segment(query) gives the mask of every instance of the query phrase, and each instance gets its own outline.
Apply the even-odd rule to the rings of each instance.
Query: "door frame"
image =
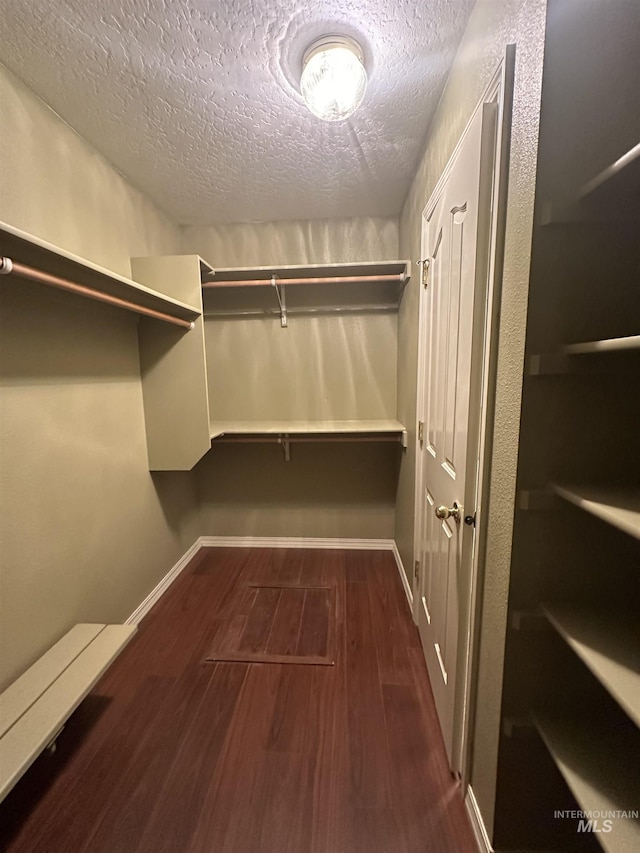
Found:
[[[484,561],[486,549],[486,515],[483,511],[488,496],[498,341],[498,327],[506,216],[507,186],[515,59],[515,45],[508,45],[505,54],[472,114],[422,213],[421,222],[421,259],[426,257],[423,241],[425,219],[441,191],[467,131],[477,112],[492,104],[496,111],[493,169],[491,179],[489,215],[479,219],[478,228],[484,230],[480,238],[488,248],[481,292],[476,292],[474,306],[472,356],[482,356],[472,371],[470,395],[470,416],[467,461],[467,495],[471,492],[475,497],[475,533],[470,561],[470,580],[460,611],[459,634],[461,638],[456,676],[452,770],[467,786],[471,770],[472,728],[475,710],[477,667]],[[425,290],[420,280],[418,319],[417,421],[424,420],[425,394],[426,306]],[[414,563],[420,559],[421,535],[421,499],[423,488],[423,458],[416,427],[414,518]],[[417,576],[413,575],[413,616],[416,621],[420,603]]]

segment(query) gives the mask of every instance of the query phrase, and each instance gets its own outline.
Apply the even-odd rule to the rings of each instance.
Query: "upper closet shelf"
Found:
[[[556,223],[579,222],[607,222],[638,217],[640,213],[640,142],[582,186],[573,204],[557,205],[549,203],[543,211],[542,224],[551,225]]]
[[[582,486],[565,486],[555,484],[554,491],[563,498],[614,527],[640,540],[640,495],[637,490],[626,490],[610,488],[601,488]]]
[[[634,335],[566,344],[559,352],[531,355],[527,360],[526,375],[535,376],[559,374],[602,372],[609,369],[611,357],[617,359],[616,368],[631,372],[636,370],[636,356],[640,351],[640,335]],[[598,359],[578,359],[574,356],[592,355],[597,356],[607,356],[615,353],[602,362]],[[633,356],[624,356],[626,352]]]
[[[211,423],[211,440],[225,436],[268,437],[274,439],[320,440],[324,437],[343,437],[350,436],[359,440],[368,437],[395,437],[406,447],[407,436],[406,429],[398,420],[316,420],[294,421],[220,421]]]
[[[606,204],[610,202],[616,203],[631,200],[637,213],[640,208],[640,143],[633,147],[583,186],[580,195],[581,200]]]
[[[0,277],[0,281],[18,280],[22,278],[33,280],[100,301],[108,302],[124,309],[188,328],[200,314],[197,307],[171,298],[123,276],[119,275],[4,223],[0,223],[0,257],[8,258],[14,271]]]
[[[410,261],[386,261],[346,264],[278,266],[216,269],[213,278],[203,283],[205,316],[262,316],[272,314],[281,317],[285,326],[287,314],[322,313],[337,311],[398,310],[404,288],[410,277]]]
[[[640,335],[631,336],[576,343],[566,345],[563,349],[566,354],[573,355],[625,351],[636,350],[640,350]]]

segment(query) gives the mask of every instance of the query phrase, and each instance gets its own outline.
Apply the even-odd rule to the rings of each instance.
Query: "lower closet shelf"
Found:
[[[640,820],[637,816],[640,799],[640,786],[637,769],[640,764],[640,735],[629,720],[624,727],[616,726],[613,731],[600,719],[580,720],[575,712],[568,719],[560,720],[540,714],[535,715],[536,726],[559,770],[583,812],[592,814],[597,819],[598,841],[607,853],[636,853],[640,848]]]
[[[542,608],[558,632],[636,724],[640,727],[640,629],[637,614],[614,612],[607,610],[589,610],[585,607],[555,603],[545,603]]]
[[[355,440],[375,439],[380,440],[399,440],[403,447],[407,447],[407,432],[403,424],[395,420],[332,420],[274,421],[220,421],[211,423],[211,440],[228,436],[243,436],[257,440],[261,437],[268,439],[322,440],[329,438],[351,437]]]

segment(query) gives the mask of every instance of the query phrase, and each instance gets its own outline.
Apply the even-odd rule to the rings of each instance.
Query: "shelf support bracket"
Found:
[[[290,459],[290,443],[289,436],[287,433],[278,436],[278,442],[282,445],[284,454],[284,461],[289,463]]]
[[[271,283],[274,286],[280,309],[281,327],[286,328],[288,324],[287,321],[286,298],[284,285],[277,283],[277,278],[275,274],[272,274]]]

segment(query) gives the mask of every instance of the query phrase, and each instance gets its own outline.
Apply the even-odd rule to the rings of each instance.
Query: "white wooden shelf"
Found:
[[[640,143],[633,147],[583,186],[580,195],[580,199],[597,202],[612,198],[617,200],[632,197],[640,204]]]
[[[370,262],[315,265],[295,265],[225,268],[216,268],[203,284],[205,315],[212,318],[233,315],[281,315],[272,280],[275,275],[277,285],[284,288],[287,314],[352,310],[362,311],[379,309],[389,311],[397,311],[406,284],[410,277],[410,261],[393,260],[381,262]],[[242,285],[246,281],[253,282],[251,286]]]
[[[526,362],[526,375],[531,376],[578,373],[588,374],[594,372],[603,373],[610,361],[594,361],[590,359],[584,360],[574,357],[585,355],[605,355],[613,353],[640,353],[640,335],[629,336],[573,343],[563,346],[559,352],[543,353],[530,355]],[[629,372],[635,371],[637,365],[634,358],[627,363]],[[618,362],[615,369],[625,369],[626,365]]]
[[[560,603],[544,603],[542,607],[548,618],[558,632],[634,722],[640,727],[640,623],[636,614],[598,609]]]
[[[589,223],[600,225],[637,217],[640,213],[640,144],[637,144],[581,187],[573,202],[564,204],[548,203],[542,206],[541,225],[559,225]]]
[[[9,257],[12,261],[31,266],[47,274],[67,279],[111,296],[136,303],[146,308],[172,315],[182,320],[194,321],[201,313],[198,307],[167,296],[151,288],[99,266],[5,223],[0,223],[0,256]],[[7,275],[4,287],[12,280],[12,275]]]
[[[631,336],[575,343],[567,345],[563,347],[563,351],[568,354],[572,355],[615,352],[640,350],[640,335]]]
[[[397,435],[406,447],[406,428],[397,420],[324,420],[274,421],[219,421],[211,423],[211,440],[227,435],[236,436],[318,436],[322,435],[333,436],[347,435],[352,436],[383,435]]]
[[[640,764],[640,735],[632,726],[604,725],[602,718],[594,718],[588,721],[578,717],[576,712],[561,720],[539,714],[535,715],[536,725],[555,763],[583,812],[637,812],[640,799],[640,786],[638,772]],[[606,853],[636,853],[640,848],[640,819],[620,818],[612,819],[611,832],[600,832],[596,837]],[[602,818],[598,823],[602,829]]]
[[[597,517],[612,526],[640,540],[640,490],[626,490],[602,487],[564,485],[554,484],[553,489],[559,496],[585,511]]]

